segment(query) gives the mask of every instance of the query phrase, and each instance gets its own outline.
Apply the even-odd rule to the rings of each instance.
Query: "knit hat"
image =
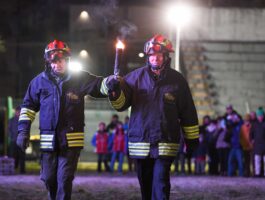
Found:
[[[232,109],[233,111],[233,106],[234,105],[230,104],[226,106],[226,109]]]
[[[261,107],[257,109],[256,112],[257,117],[260,116],[264,116],[264,111],[262,107]]]

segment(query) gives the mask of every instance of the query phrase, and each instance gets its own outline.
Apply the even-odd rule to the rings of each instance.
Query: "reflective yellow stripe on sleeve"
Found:
[[[67,133],[66,136],[68,144],[68,147],[84,147],[84,133],[82,132],[75,132],[71,133]]]
[[[121,93],[118,99],[114,101],[111,101],[112,106],[116,109],[120,109],[124,106],[125,102],[125,96],[123,91],[121,91]]]
[[[179,144],[173,143],[159,143],[159,155],[162,156],[176,156],[179,148]]]
[[[22,108],[20,113],[19,120],[19,121],[26,120],[33,122],[35,118],[36,112],[33,110],[26,108]]]
[[[184,134],[185,138],[190,139],[194,139],[199,138],[199,125],[196,125],[192,126],[183,126]]]
[[[108,89],[106,84],[107,78],[104,78],[101,84],[101,86],[100,90],[101,94],[106,95],[108,95]]]

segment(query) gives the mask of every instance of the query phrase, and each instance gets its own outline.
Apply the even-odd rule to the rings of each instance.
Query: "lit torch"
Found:
[[[118,41],[116,44],[116,53],[115,60],[114,69],[114,73],[115,77],[119,76],[120,72],[120,66],[122,57],[123,51],[125,47],[125,45],[121,42],[123,41],[119,40]]]

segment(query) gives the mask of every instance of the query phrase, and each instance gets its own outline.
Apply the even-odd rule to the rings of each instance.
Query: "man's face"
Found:
[[[232,114],[233,110],[232,108],[227,108],[226,111],[227,114]]]
[[[66,65],[66,60],[63,58],[59,59],[55,61],[52,61],[51,63],[51,67],[54,72],[58,74],[64,74],[66,71],[67,63]]]
[[[118,118],[116,117],[112,117],[112,121],[113,123],[117,123],[118,122]]]
[[[153,53],[155,54],[151,54],[149,57],[149,63],[153,66],[159,67],[163,64],[164,58],[162,53]]]
[[[104,131],[105,129],[105,124],[101,123],[100,125],[99,123],[99,129],[100,131]]]

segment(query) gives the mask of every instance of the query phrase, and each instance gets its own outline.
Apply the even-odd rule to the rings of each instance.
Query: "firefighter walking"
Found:
[[[199,131],[197,115],[193,100],[187,83],[183,76],[178,72],[170,68],[170,64],[171,60],[169,54],[174,51],[171,43],[168,39],[161,35],[156,35],[147,42],[144,47],[144,51],[147,57],[147,62],[145,66],[135,70],[128,74],[124,78],[118,77],[113,77],[106,85],[109,91],[109,98],[113,107],[118,111],[122,111],[131,106],[131,113],[128,133],[129,139],[129,153],[131,157],[136,159],[137,167],[137,173],[143,200],[156,200],[169,199],[170,189],[170,166],[178,151],[181,131],[183,128],[185,142],[187,146],[188,154],[191,154],[198,144]]]
[[[84,145],[84,96],[89,95],[96,97],[106,97],[102,93],[102,77],[97,77],[86,72],[81,72],[77,74],[71,74],[66,68],[70,58],[70,49],[63,41],[55,40],[49,43],[45,49],[44,57],[45,61],[45,71],[36,76],[30,83],[27,91],[25,95],[18,123],[18,133],[17,144],[24,152],[27,147],[29,140],[31,123],[34,119],[37,112],[39,112],[40,136],[40,148],[42,152],[41,157],[41,178],[44,182],[48,191],[49,199],[53,199],[62,200],[71,199],[72,183],[77,166],[80,152]]]

